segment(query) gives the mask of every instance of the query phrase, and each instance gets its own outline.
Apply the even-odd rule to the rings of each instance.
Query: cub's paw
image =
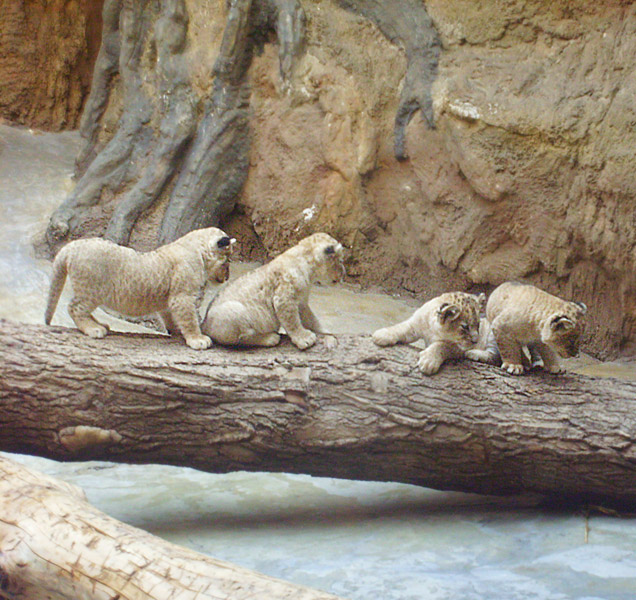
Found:
[[[191,336],[186,339],[186,344],[191,348],[197,350],[203,350],[208,348],[212,346],[212,341],[210,337],[206,335],[200,335],[196,336]]]
[[[422,373],[426,375],[431,375],[437,373],[441,367],[443,360],[439,357],[427,351],[424,351],[419,354],[418,366]]]
[[[490,352],[486,350],[472,349],[465,352],[465,357],[473,361],[485,363],[490,364],[494,364],[496,361],[496,357]]]
[[[565,368],[560,364],[558,363],[554,363],[552,364],[544,364],[543,366],[544,370],[548,372],[553,374],[557,374],[565,372]]]
[[[86,335],[92,338],[104,338],[107,334],[110,329],[106,326],[100,324],[91,325],[86,327],[83,331]]]
[[[394,345],[398,342],[395,338],[394,334],[391,333],[390,328],[382,328],[375,331],[372,335],[372,339],[375,344],[381,346],[389,346]]]
[[[317,339],[316,334],[308,330],[306,333],[299,335],[294,336],[291,340],[293,344],[301,350],[304,350],[314,345]]]
[[[503,362],[501,368],[505,370],[510,374],[515,375],[520,375],[524,373],[524,368],[522,364],[518,364]]]

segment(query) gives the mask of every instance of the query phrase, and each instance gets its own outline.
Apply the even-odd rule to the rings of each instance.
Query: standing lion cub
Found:
[[[129,316],[140,316],[156,312],[160,314],[169,333],[178,331],[183,335],[188,346],[194,349],[206,349],[212,344],[209,337],[201,333],[197,311],[200,296],[208,280],[226,281],[229,275],[229,259],[234,241],[219,229],[212,227],[193,231],[171,243],[150,252],[139,252],[100,238],[82,239],[70,242],[59,251],[53,264],[53,273],[45,316],[45,324],[50,324],[67,276],[72,281],[73,295],[67,310],[80,331],[91,337],[102,338],[107,334],[108,328],[94,319],[92,312],[101,305]]]
[[[375,331],[372,336],[373,340],[377,345],[384,346],[394,345],[398,343],[411,343],[423,338],[428,347],[420,353],[418,366],[424,374],[431,375],[438,372],[444,362],[452,358],[460,358],[479,341],[480,313],[483,309],[486,299],[484,294],[475,295],[462,292],[450,292],[441,295],[425,303],[408,319],[398,324]]]
[[[587,311],[586,305],[579,302],[569,302],[543,291],[532,285],[515,282],[507,282],[497,287],[489,297],[486,309],[486,315],[502,362],[501,367],[511,374],[518,375],[523,373],[525,369],[541,359],[544,369],[552,373],[557,373],[562,371],[558,356],[564,358],[578,356],[580,339],[583,329],[583,318]],[[483,362],[491,362],[497,352],[495,351],[472,350],[467,353],[468,358]],[[525,356],[524,347],[528,349],[530,360]]]
[[[317,333],[323,333],[320,325],[308,302],[311,285],[316,279],[328,283],[336,283],[342,279],[344,272],[342,258],[343,246],[326,233],[316,233],[304,239],[268,263],[240,277],[223,289],[209,305],[201,329],[217,343],[229,345],[274,346],[280,342],[279,327],[283,327],[294,345],[302,350],[314,345]]]

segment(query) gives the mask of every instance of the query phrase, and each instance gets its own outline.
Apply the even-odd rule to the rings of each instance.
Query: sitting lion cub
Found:
[[[302,350],[312,346],[316,340],[316,333],[323,333],[318,320],[307,303],[312,282],[319,279],[329,283],[335,283],[341,280],[344,273],[342,258],[343,246],[326,233],[316,233],[306,238],[268,263],[240,277],[223,289],[209,305],[201,329],[217,343],[229,345],[274,346],[280,342],[279,327],[283,327],[294,345]]]
[[[422,372],[427,375],[435,374],[447,359],[464,357],[466,351],[474,346],[479,340],[480,313],[483,309],[486,299],[484,294],[475,295],[462,292],[450,292],[441,295],[425,303],[408,319],[396,325],[380,329],[373,333],[372,338],[377,345],[386,346],[401,343],[411,343],[423,338],[427,344],[427,348],[420,353],[418,365]]]
[[[585,304],[578,302],[569,302],[547,293],[532,285],[515,282],[506,282],[495,289],[490,296],[486,308],[486,316],[490,324],[491,332],[501,357],[501,367],[511,374],[522,374],[526,368],[534,365],[541,359],[545,370],[555,374],[562,371],[558,355],[564,358],[578,355],[580,338],[583,330],[583,317],[587,310]],[[497,350],[492,351],[493,345],[489,343],[490,351],[472,350],[467,353],[468,358],[483,362],[492,362]],[[525,356],[524,347],[528,349],[530,360]]]
[[[212,227],[193,231],[171,243],[150,252],[142,253],[100,238],[82,239],[70,242],[60,250],[53,263],[53,273],[45,316],[45,324],[50,324],[67,276],[71,279],[74,294],[67,310],[80,331],[91,337],[103,338],[109,329],[94,319],[91,313],[100,305],[130,316],[140,316],[155,312],[159,312],[170,334],[178,330],[184,337],[187,345],[194,349],[206,349],[212,344],[209,337],[201,334],[197,310],[200,296],[208,280],[225,281],[229,275],[229,259],[234,241],[219,229]]]

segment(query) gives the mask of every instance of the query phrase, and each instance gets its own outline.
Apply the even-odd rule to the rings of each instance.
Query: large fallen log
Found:
[[[108,517],[87,503],[82,492],[74,486],[32,471],[0,456],[0,598],[10,600],[116,600],[166,600],[178,598],[184,600],[283,600],[338,600],[334,596],[271,578],[180,547]]]
[[[184,465],[207,471],[281,471],[342,478],[402,482],[441,489],[494,494],[533,492],[636,506],[636,383],[606,379],[595,379],[573,374],[551,375],[541,372],[521,377],[509,376],[497,368],[465,362],[445,365],[437,376],[423,377],[416,368],[417,349],[408,346],[380,349],[368,337],[322,336],[315,347],[303,352],[287,344],[271,349],[236,350],[217,347],[201,352],[188,349],[180,339],[152,335],[112,334],[101,340],[89,339],[73,329],[25,325],[0,320],[0,450],[28,453],[63,460],[103,459],[122,462]]]

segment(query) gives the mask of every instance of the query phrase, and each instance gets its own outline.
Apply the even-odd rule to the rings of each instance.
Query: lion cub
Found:
[[[495,289],[489,297],[486,309],[486,315],[502,361],[501,367],[511,374],[522,374],[526,368],[542,359],[544,369],[552,373],[557,373],[563,370],[559,362],[558,355],[564,358],[578,356],[580,339],[583,329],[583,318],[588,309],[583,303],[566,301],[541,290],[535,286],[514,282],[506,282]],[[472,350],[467,353],[467,358],[484,362],[492,362],[494,354],[493,350],[487,351]],[[524,347],[528,349],[530,362],[525,355]]]
[[[423,338],[428,347],[420,353],[418,366],[425,375],[437,373],[442,365],[447,359],[464,357],[466,351],[474,346],[479,340],[480,313],[483,309],[486,299],[484,294],[475,295],[462,292],[450,292],[441,295],[425,303],[408,319],[398,324],[375,331],[372,336],[373,341],[380,346],[394,345],[398,343],[411,343]]]
[[[169,333],[178,331],[183,335],[188,346],[194,349],[206,349],[212,344],[211,339],[201,333],[197,310],[201,294],[208,280],[226,281],[229,275],[229,259],[235,241],[219,229],[213,227],[193,231],[171,243],[150,252],[139,252],[100,238],[82,239],[70,242],[60,250],[53,263],[53,273],[45,316],[45,324],[50,324],[67,276],[71,281],[74,293],[67,310],[80,331],[91,337],[102,338],[107,334],[108,328],[94,319],[91,313],[100,305],[130,316],[140,316],[156,312],[160,314]]]
[[[283,327],[294,345],[302,350],[312,346],[316,340],[316,333],[323,333],[317,318],[309,306],[308,301],[311,285],[316,279],[328,283],[335,283],[341,280],[344,274],[342,245],[326,233],[317,233],[309,236],[268,263],[240,277],[223,289],[209,305],[201,330],[219,344],[234,345],[273,346],[280,342],[279,327]]]

